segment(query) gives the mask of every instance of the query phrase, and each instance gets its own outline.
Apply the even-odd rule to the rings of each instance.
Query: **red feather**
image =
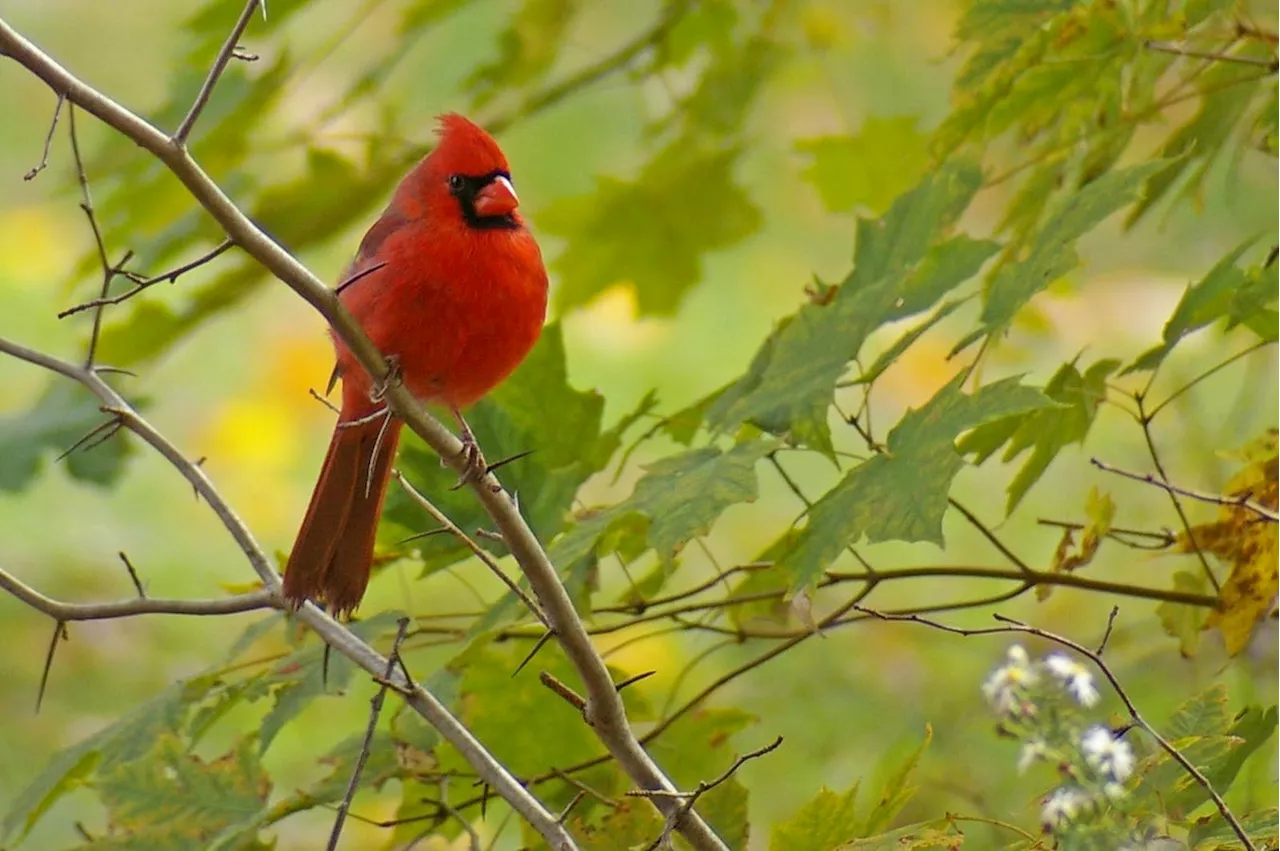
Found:
[[[344,287],[339,297],[383,354],[396,359],[406,387],[418,398],[460,409],[478,400],[509,375],[535,345],[546,314],[547,278],[539,248],[518,213],[505,156],[488,133],[460,115],[441,116],[439,145],[401,181],[387,209],[366,234],[344,281],[378,264],[386,264]],[[341,426],[377,414],[382,404],[372,401],[373,382],[343,343],[335,338],[337,369],[343,380],[341,415],[285,572],[284,594],[292,605],[309,598],[347,615],[360,603],[368,581],[375,533],[400,428],[399,421],[390,422],[379,443],[382,418],[347,428]]]

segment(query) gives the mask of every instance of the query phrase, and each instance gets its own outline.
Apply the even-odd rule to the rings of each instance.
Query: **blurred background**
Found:
[[[330,2],[269,4],[281,20],[268,36],[242,39],[259,62],[235,64],[194,136],[194,152],[233,195],[254,197],[274,233],[320,276],[335,281],[404,165],[430,141],[433,115],[456,108],[498,127],[526,213],[550,260],[564,249],[556,208],[596,190],[600,177],[631,180],[658,147],[653,130],[697,72],[613,73],[548,106],[530,109],[523,93],[475,82],[472,73],[503,55],[502,33],[526,5],[512,0]],[[761,218],[751,236],[701,254],[697,284],[667,309],[646,312],[626,272],[585,299],[559,297],[571,384],[603,394],[610,423],[653,388],[669,414],[740,374],[775,321],[796,309],[812,280],[838,281],[849,271],[854,215],[829,213],[810,180],[802,142],[895,118],[904,129],[901,146],[865,153],[891,172],[906,158],[923,159],[923,137],[945,116],[958,61],[952,35],[964,2],[792,2],[785,23],[787,45],[744,118],[735,176]],[[333,419],[306,391],[324,386],[333,361],[319,317],[281,284],[236,274],[240,259],[227,259],[107,313],[104,361],[145,366],[121,388],[148,400],[148,418],[207,471],[268,550],[287,551],[313,483]],[[869,774],[890,748],[917,744],[928,722],[935,730],[910,815],[989,808],[1026,817],[1035,807],[978,705],[978,684],[1005,649],[1000,639],[962,639],[908,626],[857,624],[805,645],[727,687],[715,701],[749,710],[760,720],[734,743],[740,752],[782,734],[786,747],[742,770],[743,782],[774,777],[769,794],[750,799],[754,837],[825,785],[840,789]],[[1040,382],[1072,356],[1129,358],[1153,345],[1184,288],[1248,235],[1277,229],[1276,159],[1246,150],[1220,158],[1194,201],[1148,217],[1130,234],[1108,225],[1084,240],[1085,265],[1034,303],[990,361],[990,374],[1029,373]],[[238,549],[172,468],[140,447],[111,489],[72,479],[46,452],[39,475],[18,491],[0,491],[0,566],[51,596],[81,602],[133,595],[117,552],[126,552],[153,596],[214,597],[254,580]],[[212,619],[151,617],[73,626],[53,665],[41,713],[33,710],[53,624],[9,597],[0,596],[6,648],[0,656],[0,810],[50,757],[180,679],[214,664],[258,614]],[[21,176],[38,163],[56,98],[14,63],[0,65],[0,336],[71,359],[81,358],[91,315],[58,320],[56,312],[93,297],[100,283],[64,128],[56,134],[47,170],[25,183]],[[160,121],[188,99],[240,3],[1,1],[0,16],[88,81],[139,113]],[[998,609],[1094,643],[1116,601],[1122,607],[1111,646],[1115,663],[1152,719],[1216,680],[1228,685],[1233,705],[1276,702],[1276,633],[1271,619],[1242,657],[1229,661],[1216,635],[1186,659],[1153,615],[1157,603],[1060,589],[1042,603],[1027,595]],[[1015,468],[966,470],[955,488],[1026,560],[1046,566],[1060,535],[1035,519],[1080,520],[1090,487],[1109,489],[1120,507],[1116,524],[1153,530],[1177,524],[1165,499],[1091,469],[1090,454],[1139,471],[1150,467],[1140,429],[1105,405],[1085,451],[1066,451],[1011,519],[1003,522],[1003,488]],[[111,253],[138,252],[132,268],[155,273],[217,244],[212,230],[132,149],[82,113],[77,128]],[[1237,468],[1221,451],[1240,446],[1277,422],[1275,349],[1238,362],[1165,412],[1155,434],[1175,481],[1214,492]],[[548,83],[569,78],[624,46],[655,19],[657,4],[610,0],[578,7],[540,72]],[[316,701],[265,758],[278,787],[286,790],[316,775],[316,750],[362,729],[367,709],[363,684],[343,698]],[[705,543],[722,566],[753,559],[802,508],[763,466],[759,501],[731,508]],[[877,384],[876,419],[886,425],[930,397],[961,366],[945,359],[957,333],[928,336]],[[419,583],[412,563],[397,563],[377,577],[364,608],[455,609],[473,606],[469,590],[444,573]],[[868,550],[877,566],[995,563],[996,556],[973,530],[949,516],[947,553],[927,545],[883,544]],[[659,670],[646,686],[659,704],[683,664],[712,642],[670,634],[631,645],[610,660],[629,671]],[[1110,549],[1089,575],[1163,588],[1189,558]],[[40,399],[51,379],[34,367],[0,357],[0,429]],[[73,822],[101,820],[91,796],[79,793],[64,799],[22,847],[53,850],[75,842]],[[1209,331],[1182,348],[1158,384],[1171,389],[1248,341]],[[999,590],[973,581],[886,586],[877,605],[907,605]],[[195,318],[169,343],[143,353],[141,305]],[[299,815],[281,825],[278,848],[313,848],[332,820],[324,811]],[[1274,748],[1232,792],[1251,805],[1277,797]],[[680,685],[684,696],[759,649],[727,646]],[[991,231],[1010,195],[1000,187],[981,196],[967,223],[975,234]],[[602,475],[581,494],[586,505],[624,497],[639,472],[630,468],[615,484]],[[833,480],[824,461],[797,457],[792,472],[814,497]],[[191,295],[223,276],[235,299],[227,310],[194,310]],[[349,847],[380,847],[385,832],[351,823]],[[344,182],[382,170],[367,198],[343,199]],[[709,570],[705,555],[690,547],[682,567],[691,583]],[[266,103],[247,99],[263,75],[279,75]],[[405,38],[405,22],[413,7],[436,20]],[[354,204],[365,212],[330,228],[326,212]],[[370,818],[390,818],[395,796],[361,809]],[[659,440],[641,449],[637,462],[671,450]],[[213,129],[253,119],[251,133]],[[882,348],[900,332],[887,328],[870,348]],[[1193,506],[1194,520],[1211,519],[1212,509]],[[605,575],[605,596],[623,580]]]

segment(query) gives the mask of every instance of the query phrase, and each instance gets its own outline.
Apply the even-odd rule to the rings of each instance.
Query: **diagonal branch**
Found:
[[[235,540],[274,601],[280,601],[281,581],[270,560],[244,523],[222,497],[198,463],[191,461],[136,411],[92,369],[75,365],[0,338],[1,352],[76,380],[102,400],[104,411],[116,415],[125,426],[152,447],[191,484]],[[457,749],[485,782],[534,826],[556,851],[571,851],[577,847],[556,816],[543,807],[428,690],[409,680],[397,669],[386,680],[398,692],[403,694],[407,703]],[[389,660],[313,604],[308,603],[299,609],[296,616],[317,633],[326,643],[375,677],[382,677]],[[156,601],[135,600],[128,603],[141,608]]]
[[[159,158],[224,229],[228,237],[320,312],[375,382],[384,382],[389,370],[387,362],[329,288],[253,222],[226,195],[190,155],[186,146],[79,79],[0,19],[0,49],[63,95]],[[637,787],[651,791],[678,791],[641,745],[631,727],[621,699],[608,672],[555,569],[511,497],[491,473],[474,477],[469,484],[527,577],[561,645],[583,682],[592,729]],[[391,382],[385,397],[392,410],[460,475],[467,471],[462,443],[429,414],[401,383]],[[680,813],[681,803],[667,796],[652,800],[664,817],[677,819],[677,831],[696,848],[723,851],[727,847],[696,812]],[[377,655],[348,631],[328,629],[322,634],[340,652],[356,654],[362,667],[378,674]],[[260,561],[251,553],[258,548],[241,522],[223,505],[235,522],[237,539],[270,589],[278,587],[278,579],[264,556]],[[476,744],[469,755],[485,763],[485,771],[501,770],[505,785],[500,795],[516,795],[513,779]],[[201,472],[175,450],[170,460],[192,478],[208,483]],[[333,624],[320,610],[308,605],[304,610],[308,623]],[[471,736],[438,702],[431,711],[442,714],[457,728],[455,735]],[[533,823],[543,830],[545,812],[539,805]],[[518,794],[524,802],[532,801],[521,787]],[[551,826],[563,834],[563,828],[551,818]]]
[[[186,141],[194,125],[210,98],[213,90],[234,53],[240,38],[257,8],[266,0],[249,0],[216,57],[213,65],[188,113],[173,136],[175,144],[185,147]]]
[[[1199,501],[1226,507],[1236,507],[1245,509],[1272,523],[1280,523],[1280,513],[1248,499],[1247,495],[1235,496],[1226,496],[1195,491],[1174,485],[1152,474],[1137,473],[1113,466],[1096,458],[1092,458],[1091,462],[1097,469],[1115,474],[1125,478],[1149,484],[1173,494],[1178,494]]]

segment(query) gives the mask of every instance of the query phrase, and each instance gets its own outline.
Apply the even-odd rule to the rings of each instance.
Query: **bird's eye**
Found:
[[[450,176],[448,181],[449,187],[452,192],[460,192],[466,183],[462,175],[456,174]]]

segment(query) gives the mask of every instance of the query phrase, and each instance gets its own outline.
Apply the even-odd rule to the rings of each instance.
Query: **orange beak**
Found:
[[[515,211],[518,205],[518,198],[510,181],[506,177],[498,175],[475,195],[474,207],[477,215],[481,217],[492,217],[508,215]]]

